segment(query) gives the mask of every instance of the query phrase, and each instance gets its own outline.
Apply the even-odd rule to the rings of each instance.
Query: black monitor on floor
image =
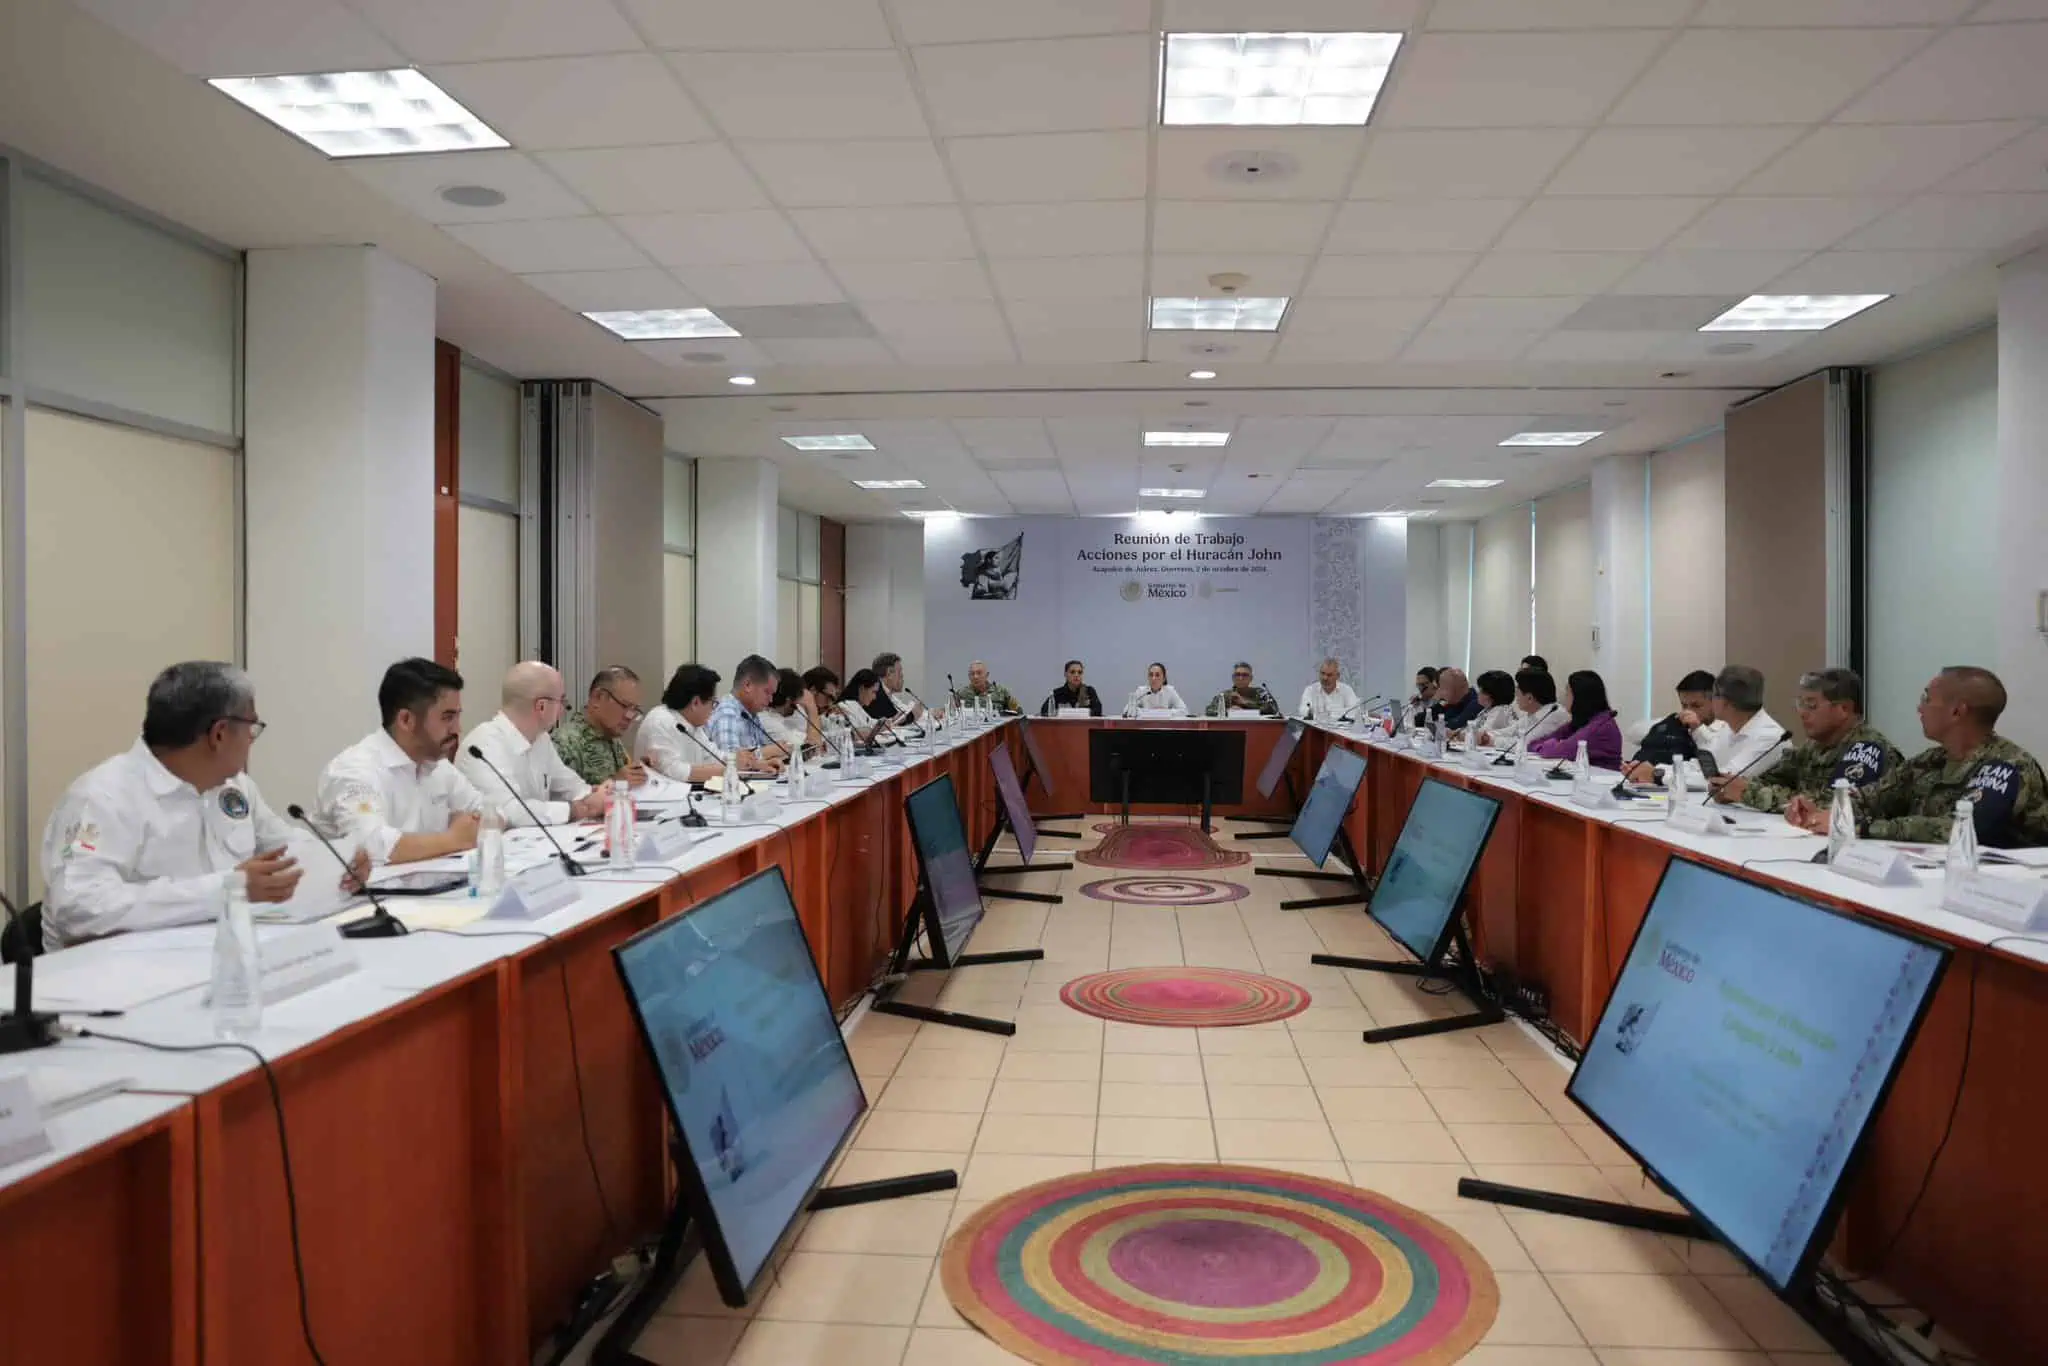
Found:
[[[865,1110],[866,1101],[781,870],[774,866],[613,948],[615,965],[658,1075],[677,1137],[680,1197],[696,1222],[722,1298],[731,1306],[743,1305]]]
[[[1055,792],[1051,770],[1047,767],[1031,722],[1029,718],[1020,718],[1019,722],[1025,748],[1032,766],[1031,771],[1025,775],[1025,782],[1029,781],[1030,773],[1037,775],[1048,796]]]
[[[1333,745],[1328,751],[1290,832],[1290,836],[1301,852],[1319,868],[1325,863],[1365,776],[1366,760],[1363,754],[1341,745]]]
[[[1270,797],[1286,771],[1305,728],[1305,723],[1297,719],[1286,721],[1284,733],[1276,742],[1255,784],[1257,792],[1263,797]]]
[[[1768,1284],[1788,1296],[1804,1286],[1833,1229],[1852,1167],[1945,969],[1950,950],[1885,926],[1683,860],[1669,862],[1567,1094]]]
[[[1001,803],[1010,828],[1017,843],[1022,863],[1031,864],[1036,848],[1036,826],[1017,776],[1007,747],[999,743],[990,747],[991,765]]]
[[[985,912],[974,865],[951,776],[946,774],[921,787],[905,798],[905,809],[920,870],[932,962],[939,967],[950,966],[960,955]]]
[[[1437,964],[1453,938],[1460,906],[1501,809],[1500,800],[1430,778],[1421,784],[1369,905],[1369,914],[1423,964]]]

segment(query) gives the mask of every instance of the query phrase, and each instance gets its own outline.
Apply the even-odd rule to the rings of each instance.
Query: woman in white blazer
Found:
[[[1188,714],[1187,704],[1168,681],[1166,668],[1162,663],[1154,662],[1147,669],[1147,686],[1134,691],[1125,708],[1125,716],[1156,714],[1184,716]]]

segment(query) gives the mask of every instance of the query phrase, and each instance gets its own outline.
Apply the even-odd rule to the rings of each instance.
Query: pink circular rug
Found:
[[[1110,878],[1087,883],[1079,889],[1081,894],[1095,900],[1153,906],[1184,907],[1227,904],[1247,897],[1250,889],[1242,884],[1168,875],[1143,875]]]
[[[1183,1028],[1244,1026],[1282,1020],[1304,1012],[1312,1002],[1308,990],[1280,979],[1239,970],[1178,966],[1119,970],[1088,975],[1065,984],[1060,994],[1064,1004],[1095,1017],[1119,1022]]]
[[[1196,826],[1163,824],[1121,824],[1103,821],[1093,828],[1105,836],[1097,846],[1075,854],[1080,862],[1094,866],[1132,868],[1150,871],[1187,871],[1247,865],[1252,861],[1250,853],[1222,848]]]

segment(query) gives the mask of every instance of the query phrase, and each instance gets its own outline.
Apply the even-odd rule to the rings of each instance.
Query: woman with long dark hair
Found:
[[[1598,768],[1618,768],[1622,753],[1622,736],[1616,715],[1609,704],[1604,680],[1594,671],[1576,671],[1568,675],[1565,702],[1571,720],[1563,729],[1531,747],[1531,753],[1539,757],[1554,759],[1574,759],[1580,740],[1587,744],[1589,761]]]

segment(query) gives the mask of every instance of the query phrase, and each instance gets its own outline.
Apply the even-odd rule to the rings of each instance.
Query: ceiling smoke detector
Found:
[[[1239,185],[1255,185],[1287,181],[1298,173],[1299,163],[1293,156],[1277,151],[1248,151],[1221,155],[1209,161],[1208,169],[1213,178]]]
[[[1250,277],[1242,272],[1227,272],[1212,273],[1207,282],[1221,294],[1227,296],[1234,296],[1244,289],[1250,282]]]

